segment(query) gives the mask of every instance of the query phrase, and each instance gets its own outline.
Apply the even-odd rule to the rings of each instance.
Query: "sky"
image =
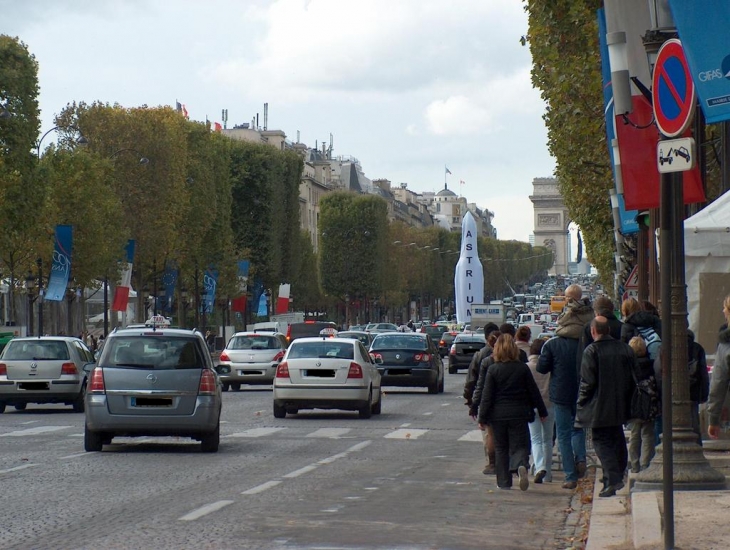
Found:
[[[191,120],[222,122],[221,110],[228,109],[228,129],[257,117],[263,126],[263,104],[268,103],[268,130],[283,130],[291,141],[299,140],[311,147],[333,140],[333,154],[357,158],[369,179],[384,178],[418,192],[439,191],[445,186],[493,213],[499,239],[528,241],[535,224],[530,196],[533,178],[553,176],[554,162],[547,149],[547,134],[542,117],[546,106],[530,83],[531,55],[518,39],[527,32],[527,15],[520,0],[139,0],[24,0],[0,0],[0,32],[23,40],[39,64],[40,102],[43,132],[53,127],[53,117],[69,103],[99,101],[128,107],[185,104]]]

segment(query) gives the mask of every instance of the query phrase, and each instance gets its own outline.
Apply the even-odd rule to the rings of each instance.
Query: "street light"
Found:
[[[32,295],[32,292],[35,286],[36,278],[32,271],[29,271],[25,278],[25,287],[27,295],[27,301],[28,299],[26,321],[28,326],[27,329],[27,335],[31,337],[33,330],[33,304],[35,300]]]
[[[37,157],[40,158],[40,150],[43,139],[47,136],[52,132],[61,129],[65,129],[65,127],[59,126],[55,126],[49,130],[44,133],[38,141],[37,146]],[[77,128],[73,127],[71,128],[75,130],[80,134],[75,141],[76,145],[83,147],[87,146],[89,142]]]
[[[38,308],[38,335],[43,337],[43,303],[44,291],[43,282],[42,259],[37,257],[36,263],[38,268],[38,299],[39,303]]]

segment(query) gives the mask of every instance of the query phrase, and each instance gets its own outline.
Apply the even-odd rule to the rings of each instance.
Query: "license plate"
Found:
[[[172,398],[139,397],[131,397],[131,407],[172,407]]]

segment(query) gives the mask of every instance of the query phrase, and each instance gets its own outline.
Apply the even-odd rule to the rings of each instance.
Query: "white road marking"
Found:
[[[36,423],[40,421],[37,420],[33,420],[29,421],[23,422],[20,424],[25,425]]]
[[[347,452],[343,452],[332,456],[322,459],[317,462],[317,464],[321,465],[330,464],[339,459],[342,458],[346,457],[348,453]]]
[[[0,474],[2,474],[17,471],[39,466],[38,464],[34,464],[30,463],[32,464],[27,464],[4,470],[0,470]]]
[[[423,413],[423,415],[428,416],[433,414],[433,412],[427,412]]]
[[[373,442],[369,440],[367,440],[353,446],[349,448],[346,452],[356,452],[361,450],[368,446]]]
[[[280,480],[272,480],[247,490],[241,493],[243,495],[251,495],[260,493],[278,485],[283,482]]]
[[[299,476],[317,469],[318,465],[316,464],[312,464],[299,469],[282,476],[289,479],[299,477]]]
[[[481,442],[483,442],[482,433],[484,433],[480,430],[473,430],[468,432],[462,436],[458,438],[458,441]]]
[[[398,426],[401,428],[406,428],[412,425],[411,424],[411,423],[405,423]]]
[[[93,452],[86,452],[78,453],[70,455],[59,457],[59,460],[76,458],[77,457],[87,456],[88,455],[96,453],[92,451]]]
[[[423,429],[400,429],[389,433],[384,436],[384,438],[395,439],[416,439],[430,430]]]
[[[193,511],[177,519],[183,521],[191,521],[196,520],[206,515],[219,510],[235,502],[231,500],[222,500],[204,506]]]
[[[33,428],[27,428],[29,429],[15,431],[3,434],[0,434],[0,437],[20,437],[36,435],[67,429],[71,428],[73,426],[41,426]]]
[[[76,434],[68,434],[68,437],[84,437],[84,435],[83,433],[80,433]]]
[[[260,437],[267,436],[286,429],[281,427],[269,427],[267,428],[255,428],[247,430],[243,432],[239,432],[231,434],[227,437],[236,437],[255,438]]]
[[[452,403],[442,403],[441,406],[443,407],[448,406]]]
[[[324,438],[337,438],[346,434],[352,430],[349,428],[321,428],[307,435],[307,437]]]

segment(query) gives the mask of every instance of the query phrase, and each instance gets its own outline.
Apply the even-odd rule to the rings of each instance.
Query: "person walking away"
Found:
[[[539,374],[536,369],[541,350],[546,340],[539,338],[532,341],[527,364],[540,391],[540,394],[547,409],[548,414],[544,420],[538,417],[528,424],[531,441],[531,447],[534,465],[534,483],[552,482],[552,461],[554,416],[553,407],[549,400],[549,387],[550,375]]]
[[[710,381],[707,366],[706,353],[704,349],[695,339],[694,331],[687,329],[688,343],[688,366],[690,387],[691,413],[691,420],[692,428],[697,435],[699,445],[702,446],[702,436],[700,424],[699,410],[700,404],[708,402]]]
[[[648,467],[655,453],[655,441],[654,418],[643,420],[634,418],[630,421],[629,458],[632,473],[638,473]],[[654,377],[654,365],[647,353],[645,342],[641,337],[633,337],[629,342],[629,346],[633,351],[637,360],[635,375],[637,381],[648,380]],[[655,388],[659,397],[658,390],[654,382]]]
[[[523,325],[517,329],[514,336],[517,347],[525,353],[528,358],[530,354],[530,341],[532,336],[530,326]]]
[[[620,339],[623,322],[616,317],[613,302],[607,295],[600,295],[593,303],[593,311],[596,316],[603,316],[608,319],[610,335],[616,339]],[[587,322],[584,326],[579,342],[577,357],[577,364],[581,365],[583,351],[593,340],[591,333],[590,322]]]
[[[656,359],[658,353],[658,349],[661,344],[661,321],[659,316],[649,311],[644,310],[638,301],[634,298],[628,298],[622,302],[621,311],[624,323],[621,329],[621,340],[628,344],[631,338],[635,336],[641,336],[645,341],[647,345],[647,353],[652,361]]]
[[[632,373],[637,367],[634,352],[627,344],[610,336],[607,318],[598,315],[591,323],[593,341],[584,352],[580,372],[581,377],[577,404],[576,425],[592,430],[593,444],[603,470],[603,488],[599,493],[599,497],[611,497],[624,486],[623,478],[628,464],[628,455],[623,426],[629,419],[631,400],[635,384]]]
[[[480,398],[484,382],[483,374],[493,362],[492,354],[494,346],[500,333],[497,331],[491,331],[487,338],[487,344],[480,350],[476,353],[470,365],[470,371],[475,360],[477,361],[476,366],[476,372],[474,375],[474,382],[469,389],[465,385],[465,395],[469,409],[469,414],[475,422],[477,418]],[[485,460],[485,465],[482,471],[483,474],[488,475],[495,473],[495,453],[493,436],[491,428],[487,426],[487,429],[482,431]],[[475,391],[479,384],[479,392]]]
[[[528,423],[534,419],[536,408],[541,419],[547,418],[548,413],[537,386],[527,365],[519,359],[519,350],[510,334],[503,334],[498,337],[492,356],[495,362],[488,370],[479,408],[479,428],[485,430],[488,424],[492,426],[495,444],[497,485],[501,489],[511,489],[514,471],[518,476],[520,489],[524,491],[529,487],[527,468],[529,464]]]
[[[589,303],[583,299],[581,287],[577,285],[570,285],[565,292],[567,303],[558,321],[556,336],[545,343],[538,360],[537,372],[550,375],[549,392],[550,400],[553,405],[555,418],[555,426],[565,479],[562,488],[574,490],[577,486],[577,480],[586,474],[586,446],[584,429],[575,426],[576,404],[578,393],[579,367],[577,350],[583,327],[593,319],[594,313]]]
[[[708,422],[708,436],[713,439],[718,439],[720,434],[720,421],[725,400],[730,382],[730,294],[723,301],[723,312],[726,321],[721,328],[718,337],[718,346],[716,351],[707,404]]]
[[[473,355],[467,374],[464,387],[463,396],[468,407],[472,406],[471,400],[479,375],[479,370],[481,361],[492,353],[492,347],[496,341],[496,338],[499,334],[499,330],[496,324],[489,322],[485,327],[484,333],[487,345],[483,347]],[[490,341],[490,334],[496,333],[495,337]]]

